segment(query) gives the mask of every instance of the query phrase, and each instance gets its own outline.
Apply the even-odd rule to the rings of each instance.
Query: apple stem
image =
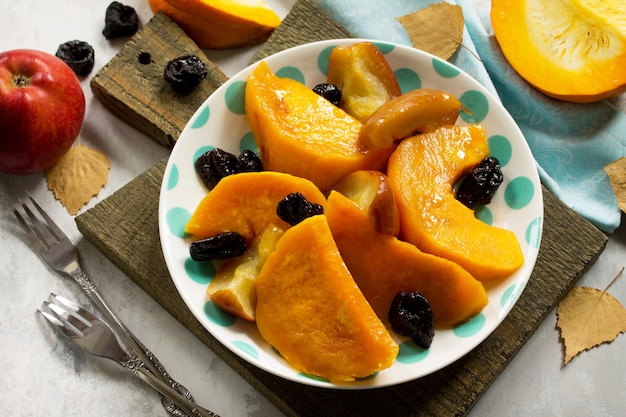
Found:
[[[15,86],[20,88],[29,86],[30,84],[30,78],[21,74],[20,74],[13,76],[13,82]]]

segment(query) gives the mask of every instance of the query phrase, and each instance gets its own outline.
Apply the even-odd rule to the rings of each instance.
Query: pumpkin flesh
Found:
[[[260,333],[293,367],[302,372],[326,378],[332,381],[351,381],[357,378],[364,378],[392,365],[399,351],[398,346],[359,290],[341,258],[324,215],[317,215],[308,218],[287,230],[277,242],[275,249],[268,257],[257,278],[256,285],[257,298],[256,321]]]
[[[492,0],[491,20],[495,36],[505,57],[518,74],[536,88],[551,97],[573,102],[586,103],[616,96],[626,91],[626,4],[623,0]]]
[[[485,129],[479,125],[463,126],[444,126],[432,132],[411,137],[403,140],[390,157],[387,174],[396,198],[400,215],[400,237],[426,252],[443,257],[459,264],[480,281],[506,277],[519,268],[524,261],[520,245],[514,233],[508,230],[488,225],[475,217],[474,212],[455,198],[453,187],[457,180],[490,154]]]
[[[148,0],[151,9],[154,13],[162,12],[180,26],[186,33],[201,49],[225,49],[259,44],[265,41],[281,23],[280,17],[272,10],[265,6],[263,2],[257,1],[206,0]]]

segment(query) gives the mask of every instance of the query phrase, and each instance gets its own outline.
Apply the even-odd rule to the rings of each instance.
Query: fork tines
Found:
[[[14,213],[23,227],[29,234],[34,242],[38,247],[42,245],[47,249],[51,248],[48,243],[51,239],[57,242],[61,241],[65,236],[64,234],[41,207],[33,198],[32,196],[28,195],[28,199],[39,215],[38,217],[29,206],[28,203],[19,198],[20,204],[14,206]],[[19,207],[21,207],[25,215],[20,212]]]
[[[93,327],[89,320],[96,317],[86,310],[66,298],[50,293],[52,302],[44,301],[43,305],[48,311],[36,310],[41,314],[52,324],[58,329],[64,333],[69,337],[80,336],[84,336],[84,330],[88,327]]]

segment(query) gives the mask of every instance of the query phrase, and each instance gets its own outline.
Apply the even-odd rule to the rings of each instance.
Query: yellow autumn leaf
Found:
[[[428,52],[445,60],[449,59],[462,43],[464,20],[462,9],[460,6],[443,2],[438,4],[433,4],[428,7],[411,14],[399,17],[397,19],[407,32],[415,48]]]
[[[612,187],[615,193],[618,202],[618,206],[622,212],[626,212],[626,156],[619,159],[604,167],[604,169],[608,176]]]
[[[48,183],[48,187],[59,201],[63,204],[71,215],[76,215],[81,208],[92,198],[97,195],[108,180],[108,175],[110,168],[110,162],[104,154],[96,150],[77,143],[64,156],[45,172]]]
[[[586,287],[573,287],[559,304],[557,311],[557,325],[565,348],[564,365],[568,364],[574,357],[584,351],[605,343],[610,343],[621,333],[626,332],[626,310],[619,301],[606,292],[608,288],[602,291],[594,288]]]

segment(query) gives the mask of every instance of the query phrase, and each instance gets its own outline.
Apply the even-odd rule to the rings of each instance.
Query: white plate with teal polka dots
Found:
[[[312,386],[346,389],[363,389],[394,385],[428,375],[450,364],[469,352],[493,332],[511,310],[527,283],[536,259],[541,238],[543,218],[543,203],[540,183],[534,160],[522,134],[508,113],[478,82],[451,64],[416,49],[384,42],[372,41],[382,51],[395,72],[403,92],[422,87],[444,90],[458,97],[469,111],[461,114],[458,124],[479,122],[486,127],[492,154],[500,160],[505,179],[491,204],[477,211],[477,216],[485,222],[511,230],[517,235],[526,259],[523,267],[507,279],[488,285],[489,303],[482,312],[468,322],[450,329],[437,330],[431,347],[425,351],[406,338],[395,336],[400,345],[400,352],[393,366],[368,378],[350,383],[335,384],[299,373],[287,364],[275,350],[262,339],[254,324],[236,318],[220,310],[206,297],[206,289],[217,268],[211,263],[195,263],[189,256],[190,239],[184,232],[184,226],[199,202],[207,192],[194,168],[194,161],[201,153],[216,147],[238,154],[244,149],[257,150],[244,113],[244,92],[247,78],[253,67],[243,70],[214,92],[196,112],[187,125],[174,148],[166,168],[160,196],[159,213],[160,236],[165,259],[175,285],[185,303],[204,327],[227,348],[251,364],[283,378]],[[293,78],[311,87],[326,80],[328,56],[333,47],[363,41],[358,39],[347,39],[318,42],[297,47],[276,54],[265,59],[271,69],[279,76]]]

